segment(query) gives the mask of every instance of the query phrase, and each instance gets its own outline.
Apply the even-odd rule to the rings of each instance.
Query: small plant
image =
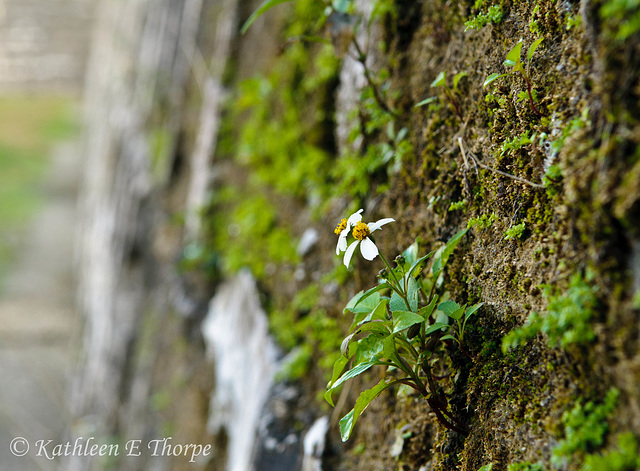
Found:
[[[339,421],[343,441],[348,440],[358,418],[373,399],[392,386],[405,385],[415,390],[428,401],[439,421],[448,428],[463,434],[467,433],[466,427],[459,422],[448,409],[448,400],[432,371],[432,363],[442,352],[437,348],[446,340],[454,341],[462,350],[466,322],[484,303],[461,306],[450,300],[439,303],[440,296],[436,293],[440,278],[449,258],[468,229],[461,230],[449,240],[444,247],[419,258],[416,242],[396,258],[394,268],[379,251],[371,234],[394,220],[389,217],[370,224],[362,223],[361,210],[341,221],[335,231],[338,236],[337,254],[344,252],[343,263],[348,266],[358,245],[365,260],[373,260],[379,255],[386,268],[379,274],[379,284],[371,289],[357,293],[348,303],[344,311],[352,313],[354,317],[349,333],[342,343],[340,358],[335,363],[332,377],[325,394],[326,400],[333,406],[332,394],[347,381],[360,375],[376,365],[386,368],[386,375],[376,385],[360,394],[353,409]],[[421,276],[428,258],[434,259],[428,275]],[[350,235],[355,240],[348,246],[347,239]],[[456,323],[450,326],[449,319],[453,319]]]
[[[455,95],[458,91],[458,85],[460,80],[464,77],[468,75],[467,72],[460,72],[455,75],[453,79],[453,87],[451,90],[446,83],[446,72],[442,70],[438,75],[435,80],[431,83],[431,87],[442,87],[449,102],[452,106],[456,114],[461,121],[463,120],[462,114]],[[420,107],[435,101],[439,97],[430,97],[421,101],[414,106],[416,107]]]
[[[471,29],[480,29],[490,22],[493,24],[498,24],[502,21],[503,13],[502,8],[500,4],[496,5],[493,5],[489,7],[486,13],[480,13],[474,17],[465,22],[465,32]],[[476,2],[476,7],[477,9],[481,8],[483,2]]]
[[[505,353],[509,350],[533,338],[539,333],[546,333],[550,345],[565,347],[573,343],[583,344],[591,342],[595,337],[595,333],[590,322],[597,304],[594,287],[589,284],[593,276],[588,272],[585,281],[580,274],[573,275],[567,292],[562,293],[556,288],[549,286],[545,287],[543,295],[549,302],[546,315],[542,316],[536,312],[532,312],[523,326],[512,331],[503,338],[502,348]]]
[[[512,68],[512,72],[503,74],[495,73],[492,74],[484,81],[483,88],[499,78],[513,75],[517,72],[519,72],[525,81],[527,87],[526,91],[529,99],[530,106],[533,112],[540,116],[544,115],[535,107],[534,98],[532,94],[532,84],[529,73],[531,59],[534,53],[544,38],[541,37],[532,43],[528,50],[526,60],[527,60],[526,69],[523,66],[521,60],[521,51],[524,40],[520,40],[507,54],[504,63],[505,66]]]
[[[536,137],[536,134],[530,137],[529,138],[528,131],[526,131],[521,135],[513,138],[502,143],[500,156],[510,153],[512,151],[517,150],[523,147],[532,143]]]
[[[513,226],[505,231],[505,238],[503,239],[508,240],[516,237],[518,238],[522,238],[522,236],[526,228],[526,226],[525,222],[521,222],[523,223]]]
[[[454,202],[451,203],[448,209],[450,211],[464,210],[467,206],[467,201],[465,198],[465,200]]]
[[[478,217],[469,219],[467,224],[467,228],[471,228],[478,227],[485,229],[489,228],[499,217],[494,213],[489,214],[491,215],[484,214]]]
[[[562,417],[565,437],[553,450],[552,464],[559,467],[576,453],[587,453],[597,449],[603,445],[606,434],[609,428],[607,421],[608,416],[615,410],[618,401],[619,391],[612,387],[607,393],[604,402],[598,405],[591,401],[584,404],[580,401],[570,411],[565,411]]]

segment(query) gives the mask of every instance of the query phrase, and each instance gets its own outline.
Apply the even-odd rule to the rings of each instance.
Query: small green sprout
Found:
[[[467,200],[465,198],[464,200],[451,203],[448,209],[449,211],[453,211],[462,210],[466,208],[467,204]]]
[[[460,120],[462,120],[462,114],[455,96],[458,91],[458,85],[460,80],[464,77],[468,75],[467,72],[460,72],[455,75],[453,79],[453,89],[449,88],[446,83],[446,71],[441,71],[436,78],[430,85],[432,87],[443,87],[446,96]],[[430,103],[438,99],[438,97],[429,97],[416,104],[415,107],[420,107]]]
[[[526,227],[525,222],[522,222],[522,223],[514,226],[510,228],[505,231],[505,238],[503,239],[508,240],[517,237],[521,239]]]
[[[527,87],[527,93],[531,109],[539,116],[544,116],[536,107],[534,102],[534,98],[532,94],[532,85],[528,71],[529,71],[532,56],[538,47],[542,42],[544,38],[541,37],[532,43],[527,52],[527,65],[525,70],[521,61],[521,52],[523,44],[522,38],[507,54],[504,63],[505,66],[512,68],[512,72],[503,74],[495,73],[489,75],[483,84],[483,88],[496,80],[503,77],[513,75],[518,71],[524,79]]]

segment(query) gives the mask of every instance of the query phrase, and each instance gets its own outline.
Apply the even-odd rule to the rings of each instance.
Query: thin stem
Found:
[[[534,112],[535,113],[540,116],[544,116],[536,107],[533,100],[531,83],[527,75],[523,74],[522,74],[525,80],[527,86],[527,90],[531,107]]]
[[[396,337],[397,340],[400,341],[407,351],[412,354],[412,355],[416,360],[417,361],[419,357],[419,354],[408,340],[402,338]]]
[[[404,301],[408,311],[411,311],[411,308],[405,292],[400,288],[400,283],[395,274],[389,263],[381,252],[379,254],[394,281],[396,289],[393,290],[402,298],[403,302]],[[393,289],[393,284],[392,287]]]
[[[499,170],[484,164],[480,162],[470,152],[469,156],[472,160],[475,166],[483,168],[520,182],[531,186],[537,188],[546,188],[545,184],[538,184],[522,178]],[[461,150],[464,161],[467,162],[467,155],[464,149],[462,142],[462,138],[458,137],[458,144]]]
[[[386,103],[380,94],[377,86],[374,82],[369,70],[366,64],[367,55],[363,52],[358,43],[355,36],[352,41],[356,49],[358,55],[356,60],[362,64],[364,71],[364,75],[366,80],[368,84],[372,89],[374,96],[374,98],[380,107],[386,112],[390,114],[395,118],[399,118],[398,114],[393,111]]]
[[[463,121],[462,114],[453,94],[449,88],[445,86],[445,93],[447,96],[450,102],[453,107],[456,114],[461,121]]]

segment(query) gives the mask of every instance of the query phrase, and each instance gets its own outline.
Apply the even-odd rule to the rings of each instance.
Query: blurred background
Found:
[[[0,450],[0,469],[23,470],[53,469],[53,463],[28,457],[16,458],[8,450],[9,439],[20,436],[61,439],[69,425],[69,382],[78,354],[80,324],[75,307],[75,286],[73,266],[77,216],[77,194],[83,158],[79,141],[81,129],[81,100],[96,4],[95,0],[0,0],[0,379],[0,434],[3,444]]]

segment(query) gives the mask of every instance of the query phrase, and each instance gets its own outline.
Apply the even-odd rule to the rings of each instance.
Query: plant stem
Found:
[[[391,115],[395,118],[399,118],[398,114],[393,111],[386,103],[381,96],[377,86],[374,82],[370,72],[366,64],[367,55],[363,52],[358,43],[355,36],[352,41],[356,49],[358,56],[356,60],[362,64],[364,71],[365,78],[367,82],[372,89],[374,96],[374,98],[378,104],[383,110]]]
[[[525,80],[527,86],[527,90],[531,108],[538,116],[544,116],[536,107],[533,100],[531,83],[527,75],[523,74],[522,74]]]
[[[379,254],[389,272],[391,277],[392,277],[395,284],[395,289],[394,290],[402,299],[404,301],[408,311],[412,311],[406,295],[406,294],[401,287],[400,283],[395,274],[389,263],[381,252]],[[391,284],[392,288],[394,288],[393,284]]]

